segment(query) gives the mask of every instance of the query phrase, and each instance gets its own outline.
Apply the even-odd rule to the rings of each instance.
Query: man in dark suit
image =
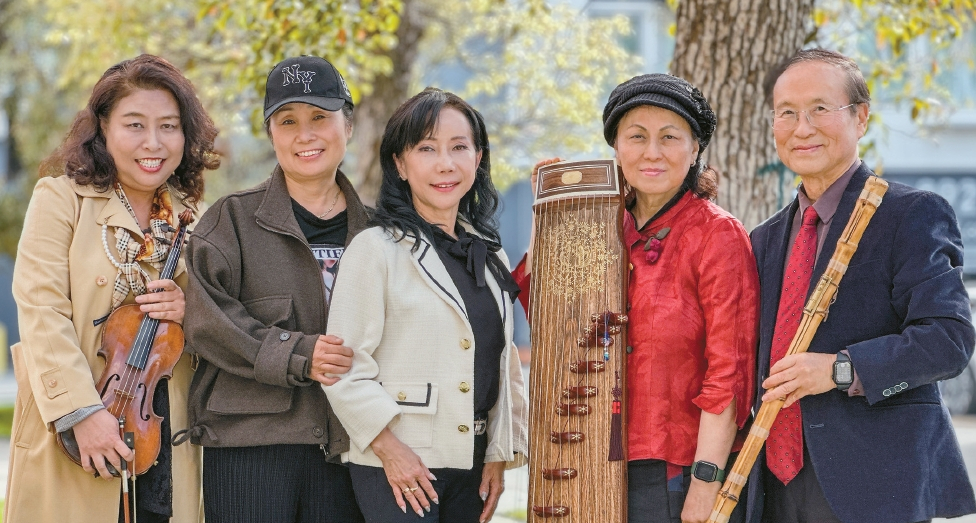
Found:
[[[942,402],[936,382],[958,375],[966,366],[976,343],[967,293],[962,280],[963,252],[959,229],[952,208],[940,196],[892,182],[850,263],[835,300],[806,353],[784,357],[806,300],[825,269],[871,170],[858,159],[858,142],[866,130],[870,98],[863,76],[853,61],[829,50],[801,50],[782,67],[773,85],[771,120],[779,158],[802,179],[797,198],[753,231],[752,239],[761,281],[761,316],[758,366],[760,401],[787,398],[753,472],[750,512],[753,521],[776,522],[912,523],[976,512],[973,491],[947,411]]]

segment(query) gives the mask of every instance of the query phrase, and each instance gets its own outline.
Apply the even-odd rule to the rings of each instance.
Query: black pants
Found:
[[[440,522],[445,523],[477,523],[485,505],[480,496],[480,487],[487,444],[487,434],[475,436],[475,446],[473,468],[468,470],[447,468],[435,468],[430,470],[437,479],[431,482],[438,496],[439,504],[430,503],[431,511],[422,518],[415,513],[411,505],[407,503],[407,512],[403,513],[397,504],[383,468],[350,464],[349,467],[357,500],[368,523]]]
[[[628,523],[681,523],[680,517],[691,480],[691,467],[683,467],[682,474],[668,481],[666,462],[659,460],[635,460],[628,462]],[[730,517],[729,523],[743,523],[745,519],[744,503],[738,503]],[[731,469],[737,454],[732,454],[728,460],[726,474]],[[744,489],[739,499],[746,499],[746,493]]]
[[[343,466],[327,462],[323,452],[318,445],[272,445],[254,447],[204,448],[203,485],[205,515],[207,523],[362,523],[363,518],[355,501],[348,469]]]

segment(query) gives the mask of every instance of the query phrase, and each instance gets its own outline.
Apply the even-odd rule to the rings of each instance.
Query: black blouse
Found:
[[[505,348],[505,339],[504,326],[496,299],[487,285],[478,286],[476,274],[479,268],[483,276],[485,269],[484,265],[469,272],[467,248],[459,248],[464,244],[470,245],[472,241],[484,241],[479,238],[470,235],[458,225],[456,229],[457,239],[452,238],[435,225],[434,244],[435,250],[461,295],[474,335],[475,358],[474,371],[474,413],[485,415],[497,402],[499,391],[500,363],[502,352]],[[464,242],[464,238],[472,238],[470,242]]]

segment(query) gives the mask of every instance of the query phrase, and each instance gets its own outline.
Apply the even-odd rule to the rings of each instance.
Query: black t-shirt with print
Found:
[[[292,199],[292,206],[297,221],[321,269],[326,291],[326,303],[330,301],[339,261],[345,249],[344,245],[348,231],[348,213],[344,210],[328,220],[320,219]]]

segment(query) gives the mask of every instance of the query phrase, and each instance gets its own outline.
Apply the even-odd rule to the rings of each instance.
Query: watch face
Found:
[[[697,461],[695,469],[694,476],[702,481],[709,482],[716,481],[717,466],[711,463],[701,461]]]
[[[834,381],[838,384],[850,384],[853,380],[853,374],[852,363],[848,361],[849,362],[837,362],[834,366]]]

